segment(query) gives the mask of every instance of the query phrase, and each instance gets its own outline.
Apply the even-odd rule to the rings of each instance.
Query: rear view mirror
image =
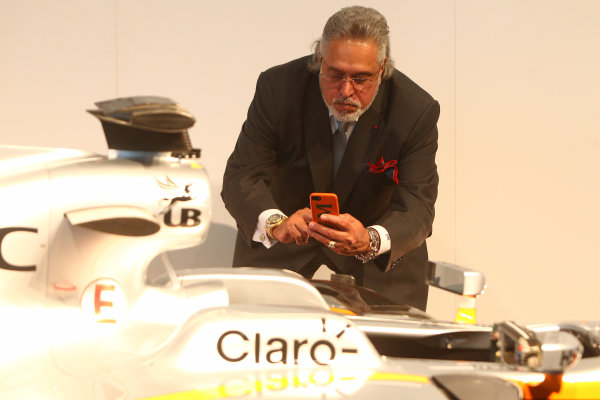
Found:
[[[457,265],[445,262],[429,262],[428,281],[429,285],[435,287],[460,295],[475,296],[482,294],[486,288],[485,277],[481,272]]]

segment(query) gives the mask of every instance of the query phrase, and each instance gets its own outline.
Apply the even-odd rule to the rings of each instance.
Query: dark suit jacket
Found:
[[[255,94],[234,150],[227,162],[221,195],[228,210],[237,222],[238,230],[233,265],[239,266],[276,267],[298,271],[322,251],[341,272],[355,275],[358,283],[375,290],[391,298],[424,309],[427,301],[426,266],[428,257],[425,240],[431,233],[438,180],[435,158],[437,147],[437,123],[440,105],[427,93],[399,71],[395,70],[392,77],[383,81],[371,106],[359,119],[351,135],[336,180],[332,179],[332,135],[327,108],[322,98],[317,75],[307,70],[308,56],[264,71],[259,77]],[[391,251],[364,265],[357,258],[338,255],[312,239],[305,246],[278,243],[269,249],[251,240],[259,214],[266,209],[277,208],[288,215],[308,206],[310,192],[335,192],[339,199],[340,212],[352,214],[366,226],[378,224],[386,228],[391,238]],[[399,185],[392,180],[391,172],[375,174],[368,171],[368,163],[376,163],[382,156],[385,162],[397,160]]]

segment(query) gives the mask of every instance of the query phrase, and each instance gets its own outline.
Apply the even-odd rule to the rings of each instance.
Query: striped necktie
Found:
[[[347,135],[347,131],[350,123],[338,123],[338,128],[333,135],[333,177],[335,178],[343,157],[348,139]]]

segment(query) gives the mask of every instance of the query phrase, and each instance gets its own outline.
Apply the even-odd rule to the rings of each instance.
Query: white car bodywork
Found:
[[[174,270],[165,258],[163,274],[148,276],[148,266],[155,257],[164,257],[166,251],[199,245],[209,234],[211,199],[208,177],[196,154],[174,156],[170,151],[156,152],[111,149],[107,156],[71,150],[0,146],[0,318],[0,399],[151,399],[275,398],[320,399],[350,398],[475,399],[498,393],[511,399],[523,397],[522,387],[510,381],[542,382],[549,375],[544,371],[499,363],[390,358],[380,355],[367,335],[381,333],[399,337],[433,337],[455,331],[489,335],[492,327],[417,320],[401,316],[371,314],[349,318],[332,312],[324,296],[302,276],[285,270],[211,268]],[[599,376],[600,367],[597,357],[581,361],[561,376],[587,381]],[[573,350],[580,345],[571,335],[547,343],[564,345],[564,360],[553,361],[551,365],[572,365],[580,359]],[[480,274],[463,286],[470,296],[479,294],[484,284]],[[536,327],[538,333],[560,331],[553,325]],[[467,275],[459,273],[458,281]]]

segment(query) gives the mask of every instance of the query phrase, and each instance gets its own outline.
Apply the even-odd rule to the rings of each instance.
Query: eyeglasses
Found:
[[[346,82],[350,82],[356,90],[366,89],[379,82],[375,79],[362,77],[348,77],[347,79],[345,74],[335,73],[326,73],[320,72],[320,76],[324,82],[331,86],[339,86]]]

